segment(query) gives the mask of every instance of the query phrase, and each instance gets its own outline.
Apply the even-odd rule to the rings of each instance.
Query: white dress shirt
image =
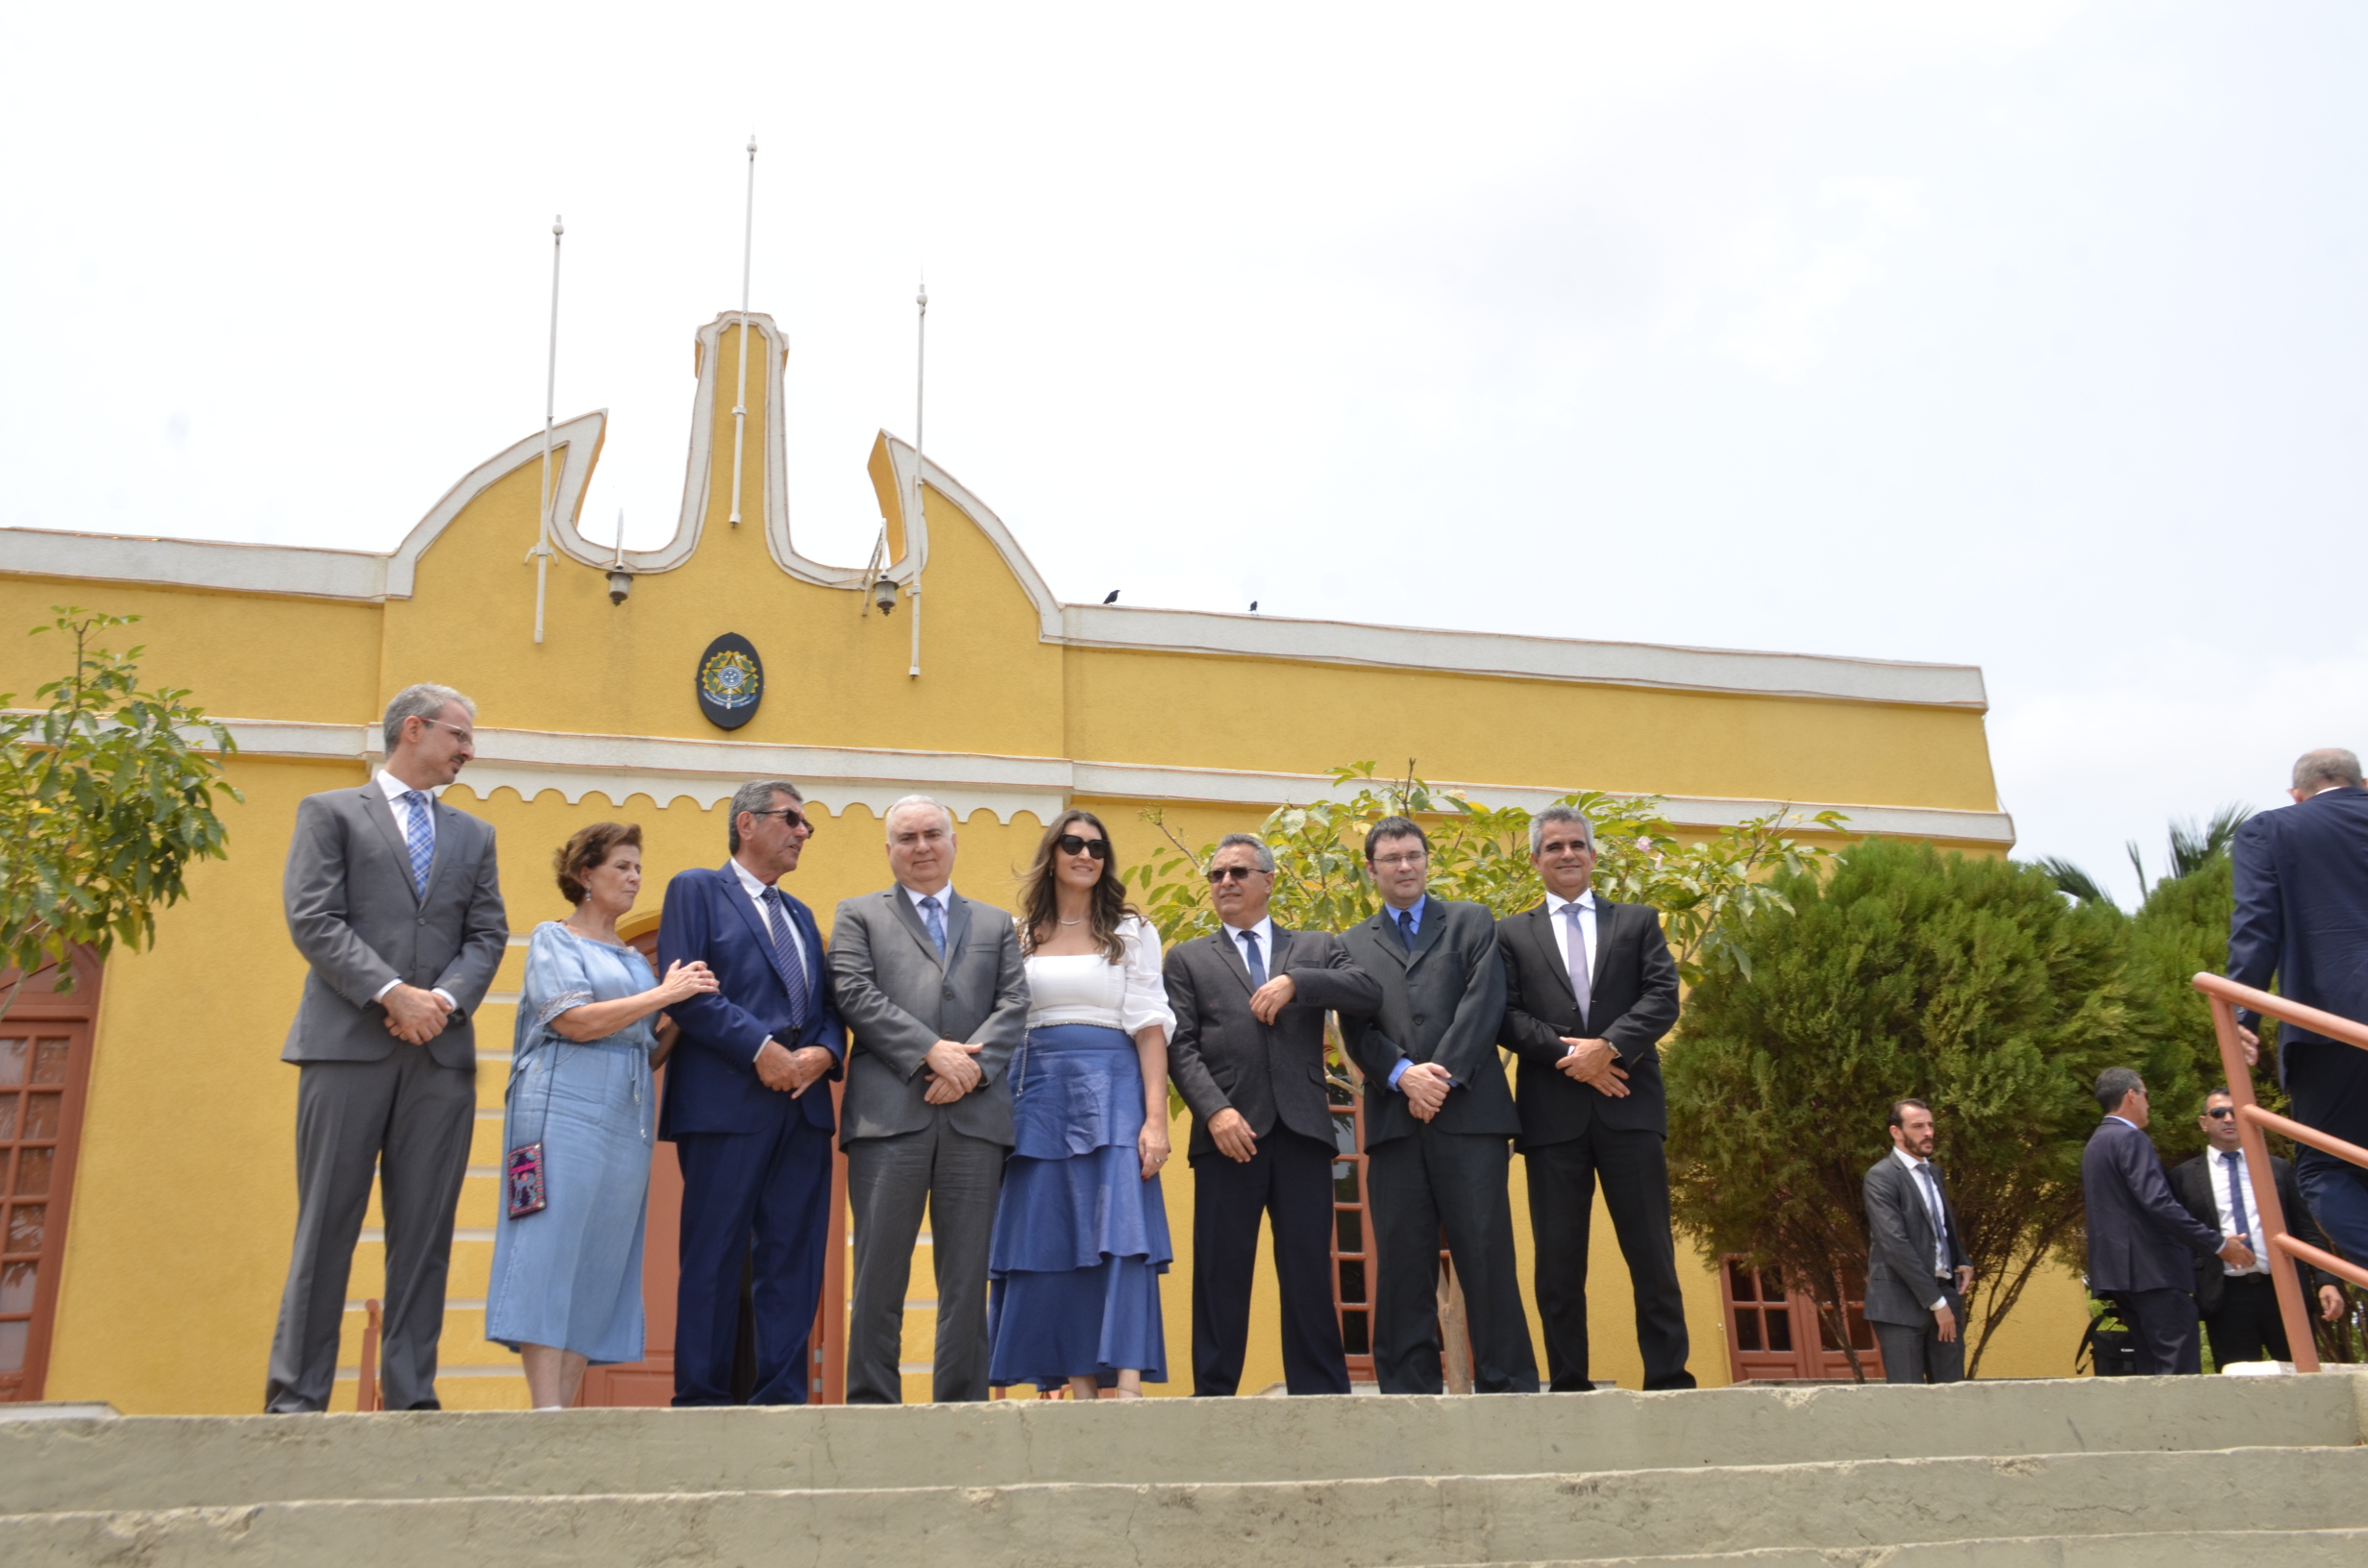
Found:
[[[1600,951],[1597,941],[1597,918],[1595,898],[1591,888],[1583,892],[1577,899],[1565,899],[1549,892],[1545,897],[1550,925],[1567,971],[1570,959],[1570,918],[1564,915],[1563,910],[1574,905],[1580,910],[1576,923],[1581,927],[1586,949],[1587,972],[1591,976],[1596,957]]]
[[[769,935],[772,928],[765,896],[773,885],[762,882],[734,857],[728,864],[756,909],[759,924]],[[791,938],[790,946],[797,959],[808,988],[808,995],[812,994],[813,967],[806,954],[802,938],[795,922],[784,905],[782,915]]]
[[[407,853],[410,821],[408,805],[401,798],[413,788],[382,768],[377,773],[375,779],[390,811],[397,829],[398,841],[404,845]],[[385,995],[403,982],[398,978],[389,981],[375,993],[373,1001],[382,1001]],[[441,988],[435,988],[432,992],[453,1008],[457,1009],[456,1000]],[[431,821],[432,833],[432,803],[436,796],[434,790],[425,791],[431,799]]]
[[[1945,1213],[1935,1213],[1933,1201],[1937,1191],[1936,1186],[1928,1188],[1918,1169],[1928,1163],[1894,1145],[1893,1157],[1909,1170],[1911,1187],[1932,1222],[1935,1235],[1934,1275],[1936,1279],[1943,1277],[1954,1278],[1945,1232]],[[1927,1305],[1936,1310],[1947,1303],[1944,1295]]]
[[[1221,927],[1225,938],[1232,945],[1236,956],[1242,959],[1246,968],[1248,949],[1243,939],[1250,934],[1256,937],[1260,963],[1270,980],[1274,977],[1273,959],[1273,929],[1270,917],[1262,917],[1252,927],[1239,928],[1227,924]]]
[[[2267,1274],[2261,1256],[2262,1224],[2248,1167],[2240,1152],[2237,1162],[2237,1181],[2245,1212],[2247,1243],[2255,1254],[2255,1262],[2241,1269],[2223,1262],[2225,1275]],[[2210,1180],[2208,1184],[2223,1240],[2235,1238],[2239,1233],[2229,1201],[2229,1171],[2223,1152],[2208,1147],[2206,1155]]]
[[[916,913],[923,916],[925,928],[926,924],[926,912],[920,908],[924,898],[934,897],[938,903],[941,920],[949,919],[954,891],[950,882],[933,894],[925,894],[908,885],[900,884],[900,889],[915,908]]]

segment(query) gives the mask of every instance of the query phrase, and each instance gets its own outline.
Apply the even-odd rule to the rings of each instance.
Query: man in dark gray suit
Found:
[[[1255,1253],[1262,1218],[1270,1215],[1287,1388],[1292,1395],[1350,1392],[1330,1273],[1336,1143],[1324,1071],[1324,1015],[1333,1008],[1370,1013],[1381,1003],[1381,989],[1328,934],[1278,928],[1269,916],[1274,867],[1270,850],[1258,838],[1236,832],[1221,839],[1207,872],[1220,930],[1172,947],[1163,966],[1166,990],[1177,1021],[1169,1044],[1170,1076],[1194,1115],[1189,1156],[1195,1182],[1193,1273],[1195,1394],[1222,1396],[1237,1393],[1246,1353]]]
[[[1935,1116],[1926,1102],[1907,1097],[1891,1105],[1887,1126],[1893,1149],[1865,1173],[1862,1187],[1871,1240],[1863,1311],[1881,1348],[1887,1381],[1895,1384],[1952,1383],[1963,1381],[1964,1297],[1974,1275],[1955,1211],[1932,1159],[1936,1145]]]
[[[937,1300],[932,1398],[941,1403],[987,1398],[986,1286],[990,1245],[1002,1165],[1015,1135],[1007,1066],[1024,1034],[1028,996],[1016,928],[1006,912],[961,897],[950,886],[957,846],[950,812],[930,798],[914,795],[892,805],[886,819],[887,855],[897,885],[883,892],[842,901],[836,910],[829,958],[838,1009],[852,1035],[841,1125],[854,1231],[854,1274],[847,1365],[847,1400],[853,1405],[901,1402],[900,1345],[905,1289],[925,1205],[929,1214]]]
[[[368,785],[312,795],[300,802],[283,886],[286,919],[296,946],[311,967],[282,1059],[299,1065],[297,1232],[269,1362],[266,1409],[277,1413],[326,1409],[334,1373],[352,1256],[377,1172],[384,1222],[385,1299],[382,1377],[387,1409],[439,1409],[434,1382],[456,1205],[465,1173],[476,1107],[473,1020],[508,940],[491,827],[432,798],[473,757],[474,704],[450,687],[419,684],[398,693],[384,714],[385,765]]]
[[[1369,1195],[1379,1260],[1373,1330],[1376,1371],[1382,1392],[1439,1393],[1443,1388],[1442,1337],[1435,1305],[1442,1231],[1466,1305],[1477,1392],[1538,1390],[1535,1356],[1518,1292],[1508,1192],[1509,1142],[1521,1129],[1496,1046],[1507,991],[1492,918],[1483,905],[1441,900],[1427,894],[1427,837],[1415,821],[1392,816],[1373,825],[1363,851],[1385,907],[1341,938],[1352,961],[1379,982],[1384,995],[1375,1013],[1343,1017],[1346,1048],[1365,1077]]]
[[[2255,1255],[2240,1237],[2224,1237],[2196,1220],[2174,1197],[2158,1152],[2143,1130],[2151,1116],[2146,1087],[2134,1070],[2115,1066],[2099,1075],[2095,1096],[2107,1113],[2084,1152],[2083,1168],[2087,1236],[2087,1285],[2092,1294],[2112,1299],[2134,1336],[2139,1374],[2201,1373],[2200,1340],[2192,1259],[2214,1257],[2239,1267],[2249,1266]]]

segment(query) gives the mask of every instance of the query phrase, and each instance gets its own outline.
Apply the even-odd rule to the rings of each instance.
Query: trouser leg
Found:
[[[1934,1335],[1931,1327],[1883,1322],[1869,1322],[1882,1355],[1886,1383],[1902,1384],[1919,1384],[1932,1381],[1926,1361],[1926,1350]]]
[[[2260,1360],[2267,1350],[2272,1360],[2290,1360],[2286,1337],[2278,1311],[2274,1283],[2265,1275],[2241,1275],[2226,1277],[2218,1307],[2205,1321],[2216,1365]]]
[[[2133,1320],[2130,1325],[2135,1335],[2141,1375],[2200,1374],[2200,1338],[2194,1299],[2184,1291],[2170,1289],[2121,1292],[2120,1299]]]
[[[2338,1254],[2356,1263],[2368,1264],[2368,1171],[2316,1149],[2303,1149],[2295,1165],[2299,1189]],[[2354,1141],[2368,1141],[2368,1132],[2354,1130],[2337,1134]]]
[[[1426,1129],[1417,1136],[1430,1143],[1426,1151],[1436,1202],[1465,1304],[1472,1352],[1473,1387],[1477,1393],[1538,1391],[1535,1353],[1517,1286],[1508,1184],[1511,1148],[1502,1136],[1441,1134]]]
[[[676,1406],[720,1406],[733,1403],[733,1363],[739,1330],[743,1270],[749,1266],[750,1237],[760,1182],[777,1135],[683,1134],[675,1140],[682,1183],[679,1229],[677,1325],[674,1357]]]
[[[806,1403],[811,1376],[809,1340],[820,1299],[827,1233],[833,1135],[800,1118],[789,1122],[778,1140],[757,1197],[753,1251],[757,1368],[751,1405],[794,1405]]]
[[[1390,1140],[1368,1151],[1368,1189],[1377,1256],[1372,1337],[1377,1382],[1381,1392],[1436,1394],[1443,1391],[1442,1342],[1436,1308],[1440,1219],[1418,1135]]]
[[[1274,1164],[1271,1139],[1260,1142],[1250,1162],[1239,1163],[1216,1150],[1202,1155],[1192,1165],[1195,1187],[1193,1274],[1194,1394],[1227,1397],[1237,1393],[1246,1355],[1256,1245]]]
[[[440,1409],[434,1384],[456,1205],[465,1176],[476,1107],[475,1071],[440,1066],[424,1050],[403,1047],[396,1054],[401,1066],[381,1170],[381,1191],[386,1239],[386,1292],[382,1352],[385,1403],[388,1409]]]
[[[1527,1201],[1533,1226],[1535,1289],[1545,1344],[1552,1391],[1591,1390],[1586,1287],[1595,1177],[1590,1139],[1583,1138],[1525,1151]]]
[[[1966,1308],[1963,1297],[1952,1287],[1944,1291],[1944,1298],[1951,1310],[1956,1325],[1956,1335],[1948,1341],[1939,1340],[1936,1321],[1928,1327],[1925,1355],[1930,1381],[1936,1384],[1954,1384],[1964,1380]]]
[[[1349,1386],[1334,1295],[1331,1254],[1334,1219],[1332,1167],[1336,1152],[1332,1146],[1278,1126],[1259,1150],[1271,1165],[1267,1198],[1272,1225],[1272,1251],[1279,1289],[1283,1360],[1289,1394],[1346,1394]],[[1246,1311],[1247,1288],[1242,1298]]]
[[[277,1413],[325,1410],[333,1384],[352,1255],[360,1231],[395,1092],[398,1066],[392,1058],[374,1063],[311,1063],[301,1066],[295,1149],[299,1214],[268,1365],[266,1410]]]
[[[1687,1367],[1690,1343],[1676,1263],[1665,1140],[1652,1131],[1596,1128],[1591,1134],[1607,1209],[1631,1277],[1634,1311],[1645,1390],[1692,1389],[1697,1383]]]
[[[985,1315],[988,1267],[1002,1168],[1008,1150],[1003,1144],[970,1137],[941,1124],[928,1202],[937,1299],[937,1325],[932,1393],[937,1402],[977,1402],[988,1398],[988,1345]]]
[[[847,1147],[849,1199],[853,1228],[852,1301],[847,1331],[846,1395],[848,1404],[893,1404],[901,1403],[901,1329],[912,1258],[927,1200],[931,1156],[939,1135],[934,1127],[915,1133],[856,1141]],[[943,1235],[933,1237],[934,1245],[944,1245]]]

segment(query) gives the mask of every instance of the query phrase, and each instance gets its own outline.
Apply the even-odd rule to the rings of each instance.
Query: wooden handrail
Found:
[[[2239,1038],[2235,1011],[2240,1007],[2359,1048],[2368,1049],[2368,1026],[2232,981],[2205,971],[2194,976],[2191,985],[2209,1001],[2227,1085],[2236,1112],[2235,1122],[2261,1223],[2260,1252],[2270,1260],[2269,1269],[2297,1373],[2314,1373],[2322,1369],[2297,1267],[2277,1265],[2276,1254],[2308,1262],[2329,1272],[2368,1287],[2368,1270],[2296,1239],[2289,1231],[2270,1166],[2265,1129],[2368,1168],[2368,1151],[2260,1108],[2253,1093],[2252,1071]]]

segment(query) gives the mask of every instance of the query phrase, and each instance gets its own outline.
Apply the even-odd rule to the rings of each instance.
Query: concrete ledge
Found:
[[[2276,1563],[2281,1568],[2351,1568],[2368,1555],[2368,1531],[2216,1531],[1975,1539],[1852,1549],[1780,1548],[1730,1553],[1569,1560],[1558,1563],[1434,1565],[1439,1568],[2229,1568],[2230,1564]]]
[[[1259,1482],[1403,1476],[1525,1475],[1857,1459],[2359,1444],[2368,1378],[2093,1379],[1922,1387],[1860,1386],[1500,1396],[999,1403],[938,1407],[388,1413],[307,1416],[149,1417],[0,1426],[0,1513],[196,1507],[304,1500],[900,1487],[919,1480],[948,1484]]]
[[[290,1503],[202,1509],[59,1513],[0,1518],[0,1558],[16,1568],[115,1562],[179,1568],[222,1564],[488,1563],[580,1568],[685,1562],[765,1563],[776,1568],[856,1568],[927,1561],[935,1568],[1193,1568],[1252,1556],[1306,1568],[1400,1568],[1414,1564],[1566,1561],[1785,1548],[1845,1552],[1907,1544],[2222,1530],[2368,1530],[2368,1449],[2297,1449],[2143,1455],[2101,1454],[1642,1471],[1611,1474],[1194,1485],[1078,1485]]]

